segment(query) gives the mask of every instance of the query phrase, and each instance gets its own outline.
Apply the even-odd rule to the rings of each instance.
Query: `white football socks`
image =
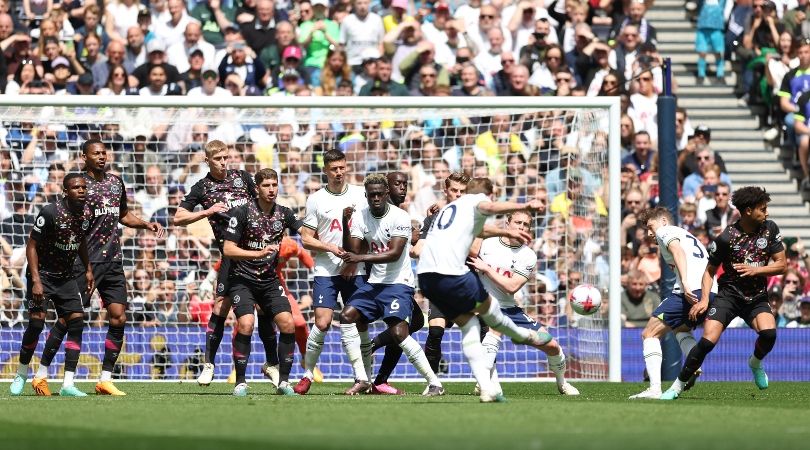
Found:
[[[565,371],[567,366],[566,361],[566,357],[561,347],[558,355],[547,355],[548,363],[550,369],[555,375],[556,381],[558,385],[565,383]]]
[[[648,375],[650,379],[650,388],[660,388],[661,384],[661,377],[662,353],[660,341],[658,338],[647,338],[643,340],[643,351],[644,359]]]
[[[676,332],[676,338],[684,358],[686,358],[691,350],[696,346],[697,342],[694,337],[690,332]]]
[[[403,352],[411,363],[416,369],[426,380],[430,385],[437,386],[442,386],[437,376],[432,370],[423,350],[416,340],[409,336],[404,340],[399,345]]]
[[[63,387],[70,387],[74,385],[74,374],[76,374],[72,371],[65,371],[64,374]]]
[[[112,380],[112,375],[110,371],[102,371],[101,374],[99,382],[108,382]]]
[[[491,374],[495,368],[495,363],[500,346],[502,341],[501,337],[494,334],[489,331],[485,336],[481,343],[484,349],[487,360],[488,366]]]
[[[35,378],[47,378],[48,376],[48,366],[47,366],[40,364],[37,371],[35,375]]]
[[[480,341],[480,324],[475,318],[471,318],[465,325],[461,326],[462,334],[462,342],[464,354],[481,389],[482,393],[492,394],[497,390],[490,378],[490,371],[487,363],[487,359]]]
[[[305,377],[311,380],[314,378],[312,371],[313,371],[317,363],[323,347],[325,334],[317,326],[313,326],[307,339],[305,358],[304,356]]]
[[[365,372],[371,381],[373,373],[373,344],[370,338],[367,330],[365,331],[359,331],[361,353],[363,361]]]
[[[368,381],[368,376],[365,371],[364,363],[361,350],[361,340],[357,328],[355,324],[340,324],[341,338],[341,342],[344,350],[348,358],[354,372],[355,379],[361,381]]]

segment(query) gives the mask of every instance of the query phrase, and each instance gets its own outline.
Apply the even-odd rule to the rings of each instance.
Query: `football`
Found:
[[[575,287],[570,293],[569,300],[574,311],[582,315],[592,315],[600,309],[602,299],[600,291],[594,286],[587,284],[582,284]]]

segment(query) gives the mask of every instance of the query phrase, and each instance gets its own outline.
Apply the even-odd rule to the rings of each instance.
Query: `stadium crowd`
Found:
[[[410,0],[204,0],[195,2],[179,0],[22,1],[22,10],[11,9],[8,0],[0,1],[0,92],[20,95],[359,96],[617,96],[621,98],[622,192],[622,311],[628,327],[644,322],[660,300],[656,291],[660,273],[657,248],[647,240],[635,217],[644,207],[657,204],[657,97],[664,87],[654,24],[644,18],[652,0],[414,2]],[[607,287],[607,127],[575,131],[572,112],[563,111],[392,121],[374,117],[352,121],[285,118],[251,126],[235,122],[208,122],[176,112],[90,123],[4,121],[0,130],[1,301],[0,327],[23,326],[22,297],[26,239],[37,210],[60,195],[63,175],[82,168],[76,149],[84,139],[99,138],[108,145],[112,172],[121,175],[128,188],[129,210],[168,229],[167,238],[159,239],[150,231],[121,228],[133,323],[148,326],[179,323],[205,326],[211,311],[218,254],[206,227],[172,227],[172,214],[192,185],[207,174],[203,143],[217,138],[231,145],[230,165],[253,172],[264,166],[280,172],[280,202],[303,216],[307,196],[323,186],[321,155],[330,147],[347,152],[354,184],[371,172],[403,171],[411,177],[407,202],[414,222],[422,220],[431,204],[443,202],[443,182],[453,170],[494,179],[502,200],[546,199],[549,211],[535,222],[538,275],[522,292],[524,307],[546,326],[574,324],[583,319],[566,307],[567,291],[582,282]],[[707,244],[737,216],[729,200],[731,181],[720,156],[711,149],[711,129],[690,125],[687,111],[679,107],[676,120],[682,224]],[[806,297],[809,261],[802,242],[792,242],[789,252],[795,270],[773,284],[774,301],[784,325],[810,326],[810,297]],[[290,258],[283,272],[291,292],[308,312],[310,284],[305,258]],[[770,37],[755,7],[752,18],[740,22],[746,36],[754,23],[756,41]],[[90,322],[99,325],[105,320],[96,302]],[[740,19],[746,0],[737,0],[731,20]]]

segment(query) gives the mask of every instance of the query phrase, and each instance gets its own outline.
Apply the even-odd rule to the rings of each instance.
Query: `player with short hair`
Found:
[[[385,353],[376,377],[371,388],[371,394],[392,395],[403,395],[403,391],[389,384],[388,380],[395,369],[403,352],[403,351],[390,328],[375,337],[372,341],[372,353],[383,347],[385,348]],[[405,210],[404,206],[406,202],[409,177],[405,172],[390,172],[386,177],[388,188],[388,195],[387,202],[396,207]],[[412,296],[411,301],[411,315],[408,324],[408,335],[412,335],[424,327],[424,315],[420,306]],[[366,368],[368,377],[372,376],[371,357],[366,360],[369,364]],[[409,239],[412,245],[417,241],[413,236]]]
[[[112,384],[112,372],[123,345],[127,305],[127,282],[124,273],[118,223],[131,228],[149,230],[155,233],[157,238],[162,238],[166,232],[159,222],[147,222],[138,217],[128,209],[126,187],[119,176],[107,173],[107,149],[102,141],[90,138],[81,145],[82,158],[85,163],[84,177],[87,183],[86,203],[91,213],[90,225],[87,237],[87,249],[95,280],[95,287],[98,291],[104,307],[107,311],[109,326],[105,340],[105,351],[103,359],[101,376],[95,387],[96,394],[119,396],[127,395]],[[84,289],[85,281],[84,265],[77,259],[75,269],[77,276],[76,281],[82,293],[86,295],[83,300],[85,306],[89,306],[91,290]]]
[[[371,386],[362,356],[359,333],[353,329],[353,324],[358,324],[357,329],[367,329],[369,323],[381,318],[389,326],[387,331],[428,384],[424,396],[444,395],[444,390],[436,375],[431,369],[422,349],[410,334],[407,321],[413,314],[414,281],[409,251],[411,236],[411,223],[408,213],[388,203],[389,188],[386,176],[382,174],[369,174],[364,181],[364,188],[369,207],[356,213],[351,207],[345,209],[344,220],[344,230],[348,226],[350,216],[352,221],[349,236],[344,235],[344,248],[348,250],[342,257],[344,262],[357,264],[370,263],[371,267],[368,282],[357,290],[349,299],[341,314],[342,342],[355,373],[355,385],[345,392],[348,396],[366,392]],[[368,249],[367,253],[362,250],[364,241]]]
[[[194,185],[178,207],[173,222],[175,226],[186,226],[203,219],[207,219],[213,231],[216,244],[222,256],[225,238],[224,234],[230,218],[227,212],[239,206],[243,206],[256,197],[256,189],[253,177],[244,170],[228,169],[229,161],[229,147],[221,140],[213,140],[205,144],[205,161],[209,168],[208,174]],[[223,337],[226,319],[232,305],[229,295],[231,261],[223,255],[218,272],[215,290],[215,303],[206,328],[206,338],[203,368],[197,380],[200,386],[209,386],[213,379],[216,355]],[[261,313],[258,318],[259,335],[263,343],[267,359],[262,369],[263,374],[277,386],[279,367],[275,330],[273,326],[273,319]],[[201,210],[195,211],[197,205],[201,205]]]
[[[332,149],[323,154],[323,170],[327,179],[327,185],[310,195],[306,203],[306,214],[301,230],[302,242],[305,248],[313,252],[315,257],[313,296],[313,305],[315,312],[315,325],[311,330],[307,340],[304,375],[294,388],[296,393],[303,395],[308,392],[314,377],[313,373],[323,347],[325,335],[330,328],[334,310],[339,307],[337,299],[339,293],[345,303],[357,289],[365,283],[363,279],[365,272],[364,268],[355,264],[344,264],[341,258],[346,251],[341,248],[344,230],[342,223],[343,211],[347,206],[359,211],[367,208],[364,189],[360,186],[348,184],[346,157],[342,151]],[[370,355],[371,343],[367,332],[359,332],[364,353]]]
[[[65,195],[63,199],[46,205],[41,209],[30,232],[26,248],[26,255],[28,260],[26,305],[29,311],[29,321],[23,336],[20,349],[18,370],[10,387],[11,395],[21,395],[27,376],[27,369],[44,326],[48,301],[53,302],[58,318],[48,336],[38,370],[32,381],[32,386],[38,396],[51,396],[47,381],[48,369],[66,334],[64,380],[59,395],[66,397],[83,397],[87,395],[75,387],[73,380],[80,355],[83,329],[83,312],[82,297],[73,273],[74,261],[79,257],[83,264],[87,290],[93,290],[94,278],[87,251],[86,236],[90,225],[89,212],[85,207],[88,186],[81,173],[70,173],[64,177],[63,184]]]
[[[643,342],[642,346],[645,363],[650,382],[650,387],[638,394],[631,396],[630,399],[658,399],[661,395],[661,375],[662,353],[660,340],[670,331],[675,332],[683,354],[688,355],[696,343],[690,331],[704,320],[705,314],[692,321],[689,316],[690,308],[702,297],[701,287],[703,275],[708,261],[708,252],[701,242],[687,230],[674,225],[672,216],[667,208],[657,207],[644,210],[639,214],[638,224],[647,231],[648,236],[655,239],[665,261],[677,275],[677,279],[670,295],[662,301],[654,311],[642,333]],[[695,372],[683,389],[688,390],[694,383],[700,372]],[[718,287],[713,283],[709,298],[712,303]]]
[[[437,373],[439,372],[439,366],[442,356],[441,345],[446,328],[452,327],[452,322],[448,321],[438,308],[434,306],[432,299],[430,299],[428,318],[428,332],[424,346],[425,353],[430,363],[432,370]],[[471,178],[462,172],[452,172],[444,181],[444,193],[447,204],[456,200],[466,193],[467,185]],[[438,204],[434,204],[428,211],[428,215],[424,220],[420,233],[420,240],[424,240],[440,209]]]
[[[550,335],[531,331],[518,326],[510,319],[502,314],[496,302],[492,302],[478,277],[465,265],[474,238],[481,234],[487,216],[520,211],[537,211],[545,209],[545,205],[536,200],[525,204],[492,201],[493,185],[491,180],[484,178],[475,178],[467,185],[467,194],[443,207],[428,232],[427,238],[418,242],[413,253],[420,257],[417,269],[420,289],[431,299],[447,318],[457,323],[462,328],[462,344],[465,356],[481,389],[480,401],[485,402],[504,401],[504,397],[490,379],[489,367],[480,340],[480,326],[477,320],[473,320],[476,313],[492,328],[509,336],[517,344],[544,345],[552,339]]]
[[[678,377],[670,388],[660,396],[661,400],[674,400],[680,395],[685,384],[701,365],[706,356],[714,347],[728,324],[736,317],[740,317],[758,333],[753,353],[748,362],[758,389],[768,388],[768,378],[762,366],[762,361],[773,348],[776,338],[776,322],[768,301],[767,288],[767,277],[784,274],[787,268],[785,247],[778,226],[768,219],[768,205],[771,196],[761,187],[747,186],[734,191],[731,202],[739,209],[740,217],[735,223],[726,227],[708,249],[709,259],[702,280],[702,293],[700,301],[691,307],[689,318],[694,321],[708,310],[701,340],[690,352]],[[718,280],[719,289],[711,308],[709,296],[716,272],[721,265],[724,271]]]
[[[525,286],[536,269],[537,255],[533,250],[516,239],[493,237],[482,240],[476,238],[472,248],[472,254],[477,256],[468,258],[469,263],[481,274],[480,279],[484,287],[491,297],[497,301],[504,316],[508,317],[518,326],[541,333],[547,333],[546,329],[525,313],[515,300],[515,293]],[[575,396],[580,392],[565,380],[566,361],[565,354],[556,339],[552,339],[546,344],[534,347],[547,354],[549,368],[555,375],[559,394]],[[495,362],[501,343],[501,333],[491,328],[482,342],[491,370],[491,379],[496,388],[500,388],[495,366]],[[506,228],[528,231],[532,228],[532,216],[524,211],[518,211],[507,215]]]
[[[246,371],[251,349],[251,339],[254,323],[254,308],[258,305],[267,317],[272,317],[280,332],[278,347],[279,373],[278,393],[282,395],[295,395],[288,381],[292,365],[295,343],[295,329],[289,301],[276,273],[280,245],[285,229],[298,232],[302,224],[290,209],[276,203],[278,192],[278,175],[273,169],[261,169],[255,174],[256,197],[245,204],[229,211],[230,219],[224,233],[225,241],[223,247],[224,255],[234,261],[229,292],[237,319],[237,331],[233,343],[233,355],[236,372],[236,385],[233,392],[234,396],[247,396]]]

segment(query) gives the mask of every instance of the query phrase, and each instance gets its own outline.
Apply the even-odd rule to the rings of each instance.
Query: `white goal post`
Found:
[[[600,215],[598,205],[608,211],[605,219],[583,217],[594,229],[586,232],[586,236],[561,238],[565,248],[559,253],[564,260],[569,251],[584,258],[587,251],[583,249],[599,239],[588,240],[592,233],[602,234],[602,249],[588,254],[588,258],[601,257],[610,271],[601,275],[595,271],[586,273],[580,268],[582,281],[597,285],[604,294],[603,308],[609,311],[600,321],[593,320],[595,341],[608,337],[607,348],[594,364],[605,369],[584,369],[572,378],[621,381],[621,150],[620,150],[620,103],[618,97],[166,97],[113,96],[0,96],[1,141],[7,151],[2,158],[11,160],[8,179],[4,175],[4,192],[6,193],[4,218],[23,202],[30,215],[49,197],[48,182],[62,185],[47,177],[54,171],[54,160],[43,142],[51,139],[58,150],[69,154],[61,166],[66,173],[75,169],[77,143],[87,138],[89,132],[104,135],[106,124],[115,124],[120,141],[113,150],[121,155],[115,157],[134,159],[133,142],[144,133],[139,126],[149,127],[160,120],[169,120],[166,140],[175,139],[174,146],[182,151],[156,147],[155,151],[166,187],[176,188],[184,183],[169,180],[181,176],[187,181],[188,149],[194,143],[188,140],[196,123],[205,124],[212,135],[236,137],[232,130],[224,125],[234,123],[252,137],[248,140],[225,142],[229,144],[265,145],[258,142],[262,136],[269,136],[269,144],[260,148],[263,156],[241,164],[254,164],[254,167],[269,166],[277,169],[285,165],[287,150],[281,150],[281,142],[275,134],[280,125],[293,124],[293,138],[303,138],[304,123],[313,124],[318,120],[332,124],[338,129],[347,123],[378,123],[379,141],[392,142],[401,158],[410,158],[414,138],[433,143],[431,132],[456,137],[455,128],[471,130],[470,147],[459,144],[458,154],[473,154],[475,167],[501,180],[508,178],[505,159],[520,153],[526,161],[538,161],[533,142],[526,142],[536,138],[538,141],[555,130],[543,127],[548,123],[563,123],[563,136],[547,142],[563,142],[585,154],[593,153],[590,162],[597,185],[591,187],[604,193],[607,202],[600,199],[599,194],[589,192],[592,207],[587,214]],[[145,379],[190,378],[192,344],[177,344],[170,350],[173,355],[163,355],[176,367],[155,377],[155,371],[160,372],[160,345],[171,344],[171,338],[147,339],[123,351],[121,364],[128,364],[123,354],[151,348],[153,354],[148,361],[132,358],[149,367],[143,371]],[[6,328],[0,323],[0,379],[12,377],[24,322]],[[495,152],[505,149],[505,155],[487,154],[502,167],[481,163],[486,151],[476,139],[486,134],[496,117],[506,117],[508,121],[507,140],[492,139]],[[499,365],[502,380],[509,380],[509,367],[516,368],[515,379],[537,379],[539,371],[533,366],[527,368],[506,357],[497,363],[505,364],[505,374]],[[88,377],[94,370],[103,347],[103,332],[100,344],[86,337],[81,365],[88,365]],[[355,162],[366,167],[392,167],[383,148],[378,155],[371,155],[365,144],[361,159]],[[545,149],[550,151],[539,167],[537,180],[559,166],[560,148]],[[177,260],[170,252],[176,251],[181,238],[159,244],[167,247],[154,254],[164,255],[171,263],[166,271],[154,270],[167,274]],[[24,278],[24,259],[12,249],[3,261]],[[166,327],[166,337],[185,327],[171,320],[152,324],[151,317],[142,320],[149,326]],[[21,289],[9,289],[6,309],[13,305],[24,311]],[[344,130],[345,140],[333,140],[331,144],[356,151],[350,130]],[[327,366],[335,364],[335,375],[340,373],[339,367],[348,366],[338,349],[334,362],[324,362],[326,349],[320,360]],[[590,152],[595,133],[606,139],[606,150]],[[210,248],[193,250],[209,255],[209,260],[217,258],[216,247],[199,240],[193,242]],[[255,341],[251,367],[264,361],[260,344],[257,348]],[[225,339],[219,356],[230,362],[229,339]],[[526,352],[506,344],[502,351],[513,352],[519,360]],[[130,173],[140,183],[149,176],[145,171]],[[470,372],[448,372],[447,378],[464,378]],[[571,338],[566,340],[568,346],[586,334],[571,332]],[[40,146],[31,143],[31,132],[41,133]],[[128,236],[137,254],[140,236]],[[275,124],[250,134],[253,125]],[[304,155],[313,168],[317,164],[317,156]],[[572,219],[567,211],[564,232],[568,233]],[[127,328],[127,340],[138,325],[137,321]],[[195,286],[199,290],[205,283],[199,273]],[[567,330],[575,327],[576,318],[568,318]],[[128,270],[139,271],[142,264],[129,264]],[[432,169],[426,169],[427,180],[440,181],[431,175]],[[550,267],[559,262],[550,258],[542,263]],[[538,275],[537,283],[549,283],[549,278]],[[7,241],[25,239],[27,236],[13,235]],[[598,347],[605,342],[589,342],[584,345]],[[597,266],[589,259],[586,272]],[[297,353],[293,379],[299,370]],[[583,358],[581,368],[593,362]],[[434,189],[435,198],[442,198],[438,188]],[[42,338],[36,354],[39,355],[45,338]],[[438,160],[447,147],[439,147]],[[135,162],[121,167],[141,167]],[[188,321],[189,311],[179,313]],[[558,309],[557,315],[566,316],[566,311]],[[414,215],[414,220],[421,219],[419,210]],[[535,359],[545,360],[542,355],[530,356]],[[567,303],[562,297],[558,308]],[[128,127],[128,134],[117,128]],[[181,281],[177,279],[177,288],[181,290]],[[408,379],[413,372],[402,373]],[[171,131],[179,127],[180,131],[174,134]],[[589,319],[580,317],[583,324]],[[190,282],[182,281],[182,287]],[[365,143],[366,137],[358,138]],[[413,161],[406,162],[411,168]],[[172,152],[181,156],[174,158]],[[311,127],[308,132],[317,132]]]

